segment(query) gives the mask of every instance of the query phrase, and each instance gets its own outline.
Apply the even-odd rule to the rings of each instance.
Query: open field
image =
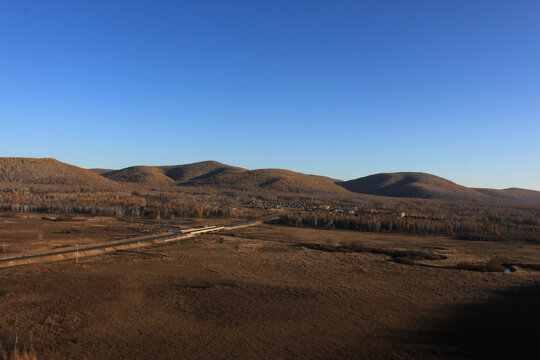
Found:
[[[0,258],[2,254],[8,255],[25,251],[31,251],[62,248],[72,246],[76,244],[82,245],[98,243],[117,239],[148,235],[154,235],[168,232],[171,227],[186,229],[187,228],[211,225],[221,225],[236,222],[242,219],[232,219],[220,217],[214,218],[178,219],[171,221],[134,218],[118,219],[113,217],[76,215],[77,216],[31,213],[22,213],[0,212]]]
[[[3,344],[13,344],[15,337],[20,347],[34,347],[39,359],[69,359],[274,358],[492,358],[507,352],[518,358],[533,358],[534,334],[540,315],[537,305],[540,294],[540,271],[515,265],[513,273],[473,271],[451,268],[458,264],[482,264],[489,263],[536,264],[540,258],[540,246],[523,243],[465,241],[442,237],[426,237],[263,225],[219,234],[201,236],[185,243],[115,253],[72,261],[31,265],[0,270],[0,336]],[[69,242],[79,233],[53,235],[74,223],[42,220],[35,213],[28,218],[0,218],[10,221],[11,236],[27,228],[29,220],[43,226],[44,240]],[[158,222],[129,224],[106,218],[96,218],[94,225],[87,220],[88,239],[117,236],[149,226],[160,227]],[[396,253],[432,254],[432,259],[416,259],[407,264],[394,261]],[[332,251],[338,248],[356,251]]]
[[[106,253],[122,251],[131,251],[135,248],[139,253],[141,248],[164,245],[173,242],[180,243],[204,234],[235,230],[260,225],[267,221],[277,220],[279,216],[275,213],[255,219],[239,221],[232,223],[227,223],[220,225],[191,227],[163,225],[159,226],[157,232],[150,228],[138,233],[133,233],[126,236],[116,236],[115,239],[102,242],[93,242],[77,243],[73,246],[67,245],[15,253],[4,252],[0,260],[0,268],[63,260],[75,259],[78,264],[78,259],[84,257],[102,255]],[[48,221],[74,221],[71,219],[57,218],[53,220],[44,218]],[[88,219],[81,218],[76,221],[83,221]],[[2,246],[5,250],[5,242],[3,241]],[[186,221],[182,223],[190,223]]]

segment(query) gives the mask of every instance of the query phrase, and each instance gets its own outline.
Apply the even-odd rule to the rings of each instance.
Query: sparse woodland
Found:
[[[431,235],[451,235],[464,240],[483,240],[528,241],[540,244],[540,208],[533,206],[491,205],[464,204],[431,200],[426,200],[419,204],[412,200],[408,202],[401,201],[381,203],[372,208],[366,207],[353,215],[336,212],[319,211],[288,213],[282,216],[279,221],[282,225],[319,227],[376,232],[386,232]]]
[[[482,204],[432,200],[362,197],[346,200],[331,200],[315,197],[310,194],[290,194],[270,192],[261,189],[260,193],[236,191],[223,192],[216,188],[198,188],[196,192],[186,187],[168,186],[152,189],[145,187],[127,186],[121,189],[83,188],[66,185],[42,185],[22,186],[18,184],[3,183],[0,187],[0,209],[17,212],[35,212],[123,217],[140,217],[165,220],[192,217],[230,217],[234,215],[234,207],[238,206],[236,198],[285,202],[302,210],[290,212],[282,216],[278,222],[283,225],[319,227],[362,231],[435,235],[449,235],[469,240],[516,240],[540,243],[540,207],[496,204]],[[330,210],[313,210],[320,204],[330,204]],[[357,208],[352,215],[347,209]]]
[[[223,202],[209,199],[203,199],[186,194],[151,190],[96,190],[82,189],[65,186],[50,186],[38,185],[30,187],[10,186],[3,185],[0,189],[0,209],[18,212],[27,212],[32,211],[50,213],[73,214],[81,214],[122,217],[131,216],[158,219],[170,219],[190,217],[230,216],[230,207]]]

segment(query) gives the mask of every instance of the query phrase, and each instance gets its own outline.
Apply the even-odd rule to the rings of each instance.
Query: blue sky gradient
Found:
[[[179,164],[211,159],[246,168],[284,168],[348,180],[379,172],[410,171],[430,172],[467,186],[503,188],[514,186],[540,190],[540,1],[526,1],[374,1],[16,1],[0,0],[0,156],[52,157],[82,167],[122,168],[132,165]]]

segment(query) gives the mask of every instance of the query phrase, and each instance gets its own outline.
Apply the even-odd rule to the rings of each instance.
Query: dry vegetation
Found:
[[[536,308],[540,272],[522,267],[510,274],[459,268],[460,264],[518,263],[533,264],[537,261],[538,246],[527,244],[459,241],[445,237],[430,237],[263,225],[259,227],[235,230],[233,235],[209,235],[178,244],[146,249],[142,252],[121,252],[62,263],[41,264],[3,270],[0,279],[0,335],[12,344],[17,334],[19,349],[34,347],[39,358],[61,359],[88,358],[170,359],[187,358],[214,359],[240,358],[265,359],[311,359],[426,358],[433,359],[496,358],[507,350],[516,358],[530,358],[536,346],[535,326],[540,316]],[[415,257],[414,264],[394,259]],[[321,248],[307,247],[302,244],[318,244]],[[50,222],[50,225],[63,226],[63,222]]]
[[[237,193],[249,192],[253,194],[265,196],[285,195],[294,196],[315,196],[319,198],[329,198],[333,197],[344,198],[351,194],[343,188],[336,184],[336,180],[325,177],[303,174],[287,170],[273,169],[248,170],[223,164],[213,161],[206,161],[192,164],[172,166],[136,166],[116,171],[106,172],[102,175],[114,181],[152,185],[167,184],[176,184],[192,191],[201,188],[206,190],[211,189],[225,189]]]
[[[374,195],[407,198],[425,198],[454,201],[497,202],[503,202],[525,204],[533,204],[540,205],[540,192],[523,189],[514,188],[501,190],[480,188],[470,188],[462,186],[443,178],[431,174],[414,172],[403,172],[399,173],[382,173],[368,176],[339,183],[343,187],[353,192]]]
[[[376,232],[388,232],[433,235],[451,235],[464,240],[525,241],[540,243],[540,207],[533,206],[475,204],[462,204],[451,202],[442,202],[431,200],[417,201],[390,201],[364,204],[355,215],[349,215],[342,212],[314,211],[308,212],[299,212],[284,214],[280,219],[280,223],[286,225],[320,227]]]
[[[302,174],[286,170],[276,169],[259,169],[261,170],[246,171],[242,172],[236,171],[225,171],[211,176],[194,179],[181,185],[190,186],[196,186],[219,187],[239,191],[248,191],[258,194],[286,193],[290,195],[303,194],[307,194],[314,195],[319,198],[329,198],[336,197],[340,199],[346,198],[347,191],[335,183],[336,180],[320,176]]]
[[[18,212],[30,212],[35,211],[53,213],[102,215],[119,217],[130,216],[143,217],[157,219],[169,219],[189,217],[222,216],[233,216],[228,199],[196,197],[188,194],[171,191],[144,189],[135,190],[126,188],[119,190],[92,190],[61,186],[12,186],[4,184],[0,189],[0,209]]]
[[[43,159],[25,158],[0,158],[0,183],[13,186],[42,184],[55,186],[60,185],[67,185],[76,188],[83,188],[96,190],[105,189],[117,189],[118,185],[114,182],[107,179],[91,171],[67,164],[61,162],[57,160],[47,158]]]
[[[209,235],[172,245],[135,251],[126,251],[61,263],[39,264],[1,270],[0,284],[0,355],[7,359],[61,359],[278,358],[326,359],[331,358],[496,358],[509,348],[515,358],[530,358],[536,343],[535,331],[540,315],[537,309],[540,269],[537,246],[540,242],[540,206],[504,203],[391,198],[350,193],[330,179],[280,170],[245,170],[209,161],[185,166],[136,167],[116,172],[99,171],[109,178],[52,160],[1,159],[0,166],[0,235],[5,253],[70,246],[165,230],[164,226],[189,227],[236,221],[230,217],[258,217],[269,208],[285,208],[284,216],[270,225],[236,230],[231,234]],[[530,194],[521,190],[511,190],[518,196]]]
[[[37,356],[33,348],[27,349],[26,348],[20,349],[16,345],[13,347],[8,345],[5,349],[0,343],[0,352],[1,360],[38,360]]]
[[[289,193],[279,199],[297,207],[282,216],[279,222],[284,225],[322,227],[374,232],[450,235],[466,240],[514,240],[536,242],[540,243],[540,206],[499,205],[447,202],[432,200],[405,200],[389,198],[371,198],[342,201],[335,200],[329,201],[314,197],[293,196]],[[225,192],[211,188],[201,189],[195,194],[176,186],[165,186],[153,189],[134,185],[122,189],[108,190],[83,189],[71,186],[33,185],[24,186],[4,184],[0,189],[0,209],[17,212],[36,212],[67,214],[87,214],[95,216],[134,217],[157,219],[170,219],[194,217],[236,217],[241,206],[236,199],[256,199],[276,199],[275,193],[254,197],[253,192]],[[332,204],[333,211],[313,210],[322,204]],[[348,209],[354,209],[354,214],[348,214]]]
[[[237,216],[240,203],[267,201],[286,202],[296,210],[301,209],[306,211],[286,214],[281,220],[282,225],[310,226],[358,230],[362,231],[452,235],[462,239],[479,240],[519,240],[540,242],[540,206],[482,201],[445,201],[434,199],[404,199],[352,193],[337,184],[336,180],[319,176],[307,175],[285,170],[269,169],[251,171],[226,165],[213,161],[185,165],[156,167],[142,166],[104,173],[107,178],[90,171],[49,159],[0,158],[0,209],[18,212],[38,212],[166,219],[194,217]],[[371,192],[398,196],[432,196],[461,198],[478,194],[486,197],[495,190],[469,189],[432,175],[415,173],[381,174],[348,182],[346,186],[355,191]],[[534,200],[537,192],[516,189],[504,190],[513,196],[524,196]],[[324,204],[329,205],[335,211],[312,211]]]
[[[179,183],[191,180],[199,177],[208,176],[224,171],[246,171],[245,169],[237,168],[214,161],[206,161],[197,163],[182,165],[160,166],[135,166],[116,171],[100,172],[103,176],[112,180],[122,182],[146,184],[175,183]]]
[[[38,358],[34,349],[32,336],[27,336],[27,334],[19,333],[19,331],[12,329],[8,330],[0,329],[0,352],[1,360],[37,360]],[[0,296],[4,295],[0,289]]]
[[[431,198],[461,200],[489,200],[489,197],[474,190],[463,186],[458,185],[448,180],[432,175],[424,173],[405,172],[403,173],[385,173],[372,175],[344,182],[340,184],[347,189],[354,192],[376,195],[399,197],[422,198]]]

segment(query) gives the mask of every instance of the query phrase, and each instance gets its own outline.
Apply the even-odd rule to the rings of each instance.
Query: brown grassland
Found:
[[[272,225],[262,226],[201,237],[178,244],[144,249],[140,252],[120,252],[74,261],[39,264],[2,270],[0,281],[0,339],[6,348],[12,348],[16,339],[19,350],[34,349],[39,359],[83,359],[260,358],[264,359],[303,358],[307,359],[350,358],[495,358],[511,352],[515,358],[532,358],[536,347],[535,330],[540,318],[537,303],[540,293],[540,247],[522,242],[493,242],[458,240],[450,237],[389,234],[339,230],[296,228]],[[12,238],[15,244],[28,238],[27,247],[67,243],[80,235],[91,241],[164,225],[190,226],[213,222],[217,219],[187,219],[175,222],[136,220],[125,222],[110,218],[83,216],[70,219],[28,214],[4,213],[0,220],[3,238]],[[37,236],[20,236],[28,228],[40,230],[43,234],[41,241]],[[503,273],[510,266],[513,272]]]

